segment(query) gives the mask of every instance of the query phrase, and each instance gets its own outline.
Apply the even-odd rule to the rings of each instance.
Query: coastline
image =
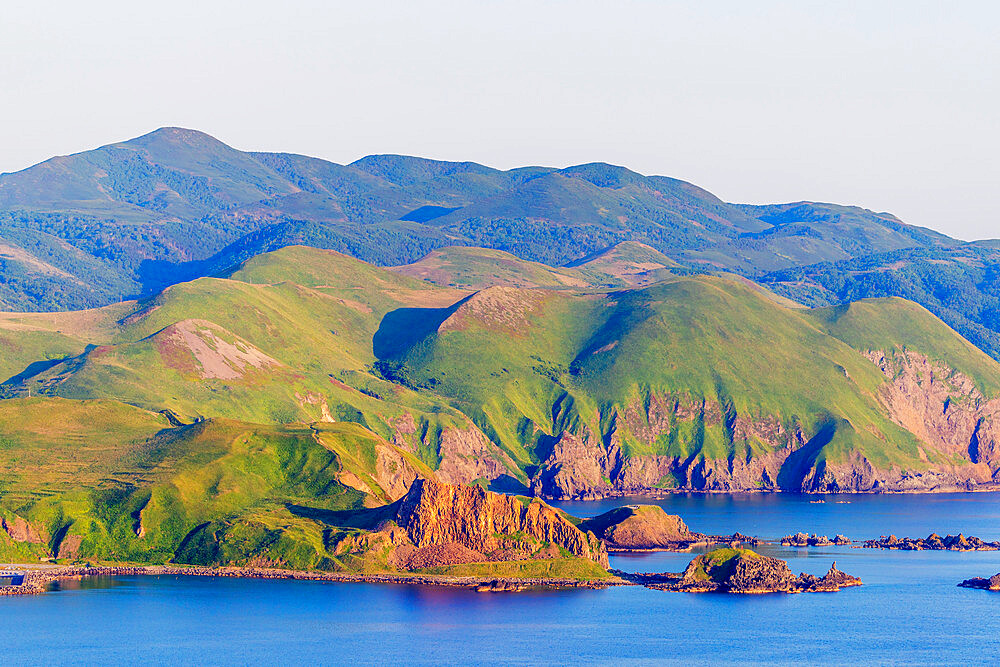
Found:
[[[78,579],[86,577],[117,576],[189,576],[258,579],[285,579],[342,583],[365,583],[419,585],[474,589],[481,592],[517,591],[528,588],[580,588],[601,589],[613,586],[636,585],[613,575],[607,579],[585,580],[558,578],[528,578],[457,576],[410,573],[351,573],[247,567],[216,567],[160,565],[46,566],[9,564],[4,567],[22,568],[26,577],[22,586],[0,586],[0,596],[40,594],[46,592],[50,585],[62,579]]]
[[[828,491],[795,490],[776,488],[717,489],[680,488],[664,489],[647,489],[628,491],[614,491],[600,495],[590,495],[575,497],[534,496],[546,502],[588,502],[605,500],[634,499],[660,500],[679,495],[769,495],[778,494],[811,497],[860,495],[867,496],[892,495],[918,495],[1000,493],[1000,483],[992,482],[976,485],[971,488],[963,486],[937,487],[926,489],[895,489],[855,490],[849,489]]]

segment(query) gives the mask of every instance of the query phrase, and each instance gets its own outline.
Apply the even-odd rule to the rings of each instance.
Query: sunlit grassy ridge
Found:
[[[535,287],[554,289],[597,287],[621,287],[639,282],[647,283],[670,276],[672,269],[680,269],[681,265],[651,247],[635,242],[624,242],[562,267],[553,267],[537,262],[528,261],[506,252],[492,249],[469,247],[450,247],[436,250],[415,263],[390,269],[395,273],[422,279],[436,284],[465,289],[481,289],[492,286]]]
[[[861,300],[837,306],[812,309],[806,312],[828,333],[860,351],[877,350],[881,351],[910,350],[927,356],[971,377],[985,394],[992,396],[1000,395],[1000,378],[992,359],[982,351],[961,337],[919,304],[900,298],[882,298]]]
[[[872,300],[814,311],[787,307],[757,286],[721,277],[675,275],[657,252],[634,243],[564,270],[508,261],[495,251],[454,250],[442,284],[491,284],[475,293],[433,284],[369,265],[339,253],[292,246],[251,260],[227,273],[170,287],[152,298],[79,313],[0,315],[0,365],[7,380],[0,393],[0,513],[11,523],[19,517],[37,528],[37,542],[15,542],[0,530],[0,556],[16,559],[56,556],[151,562],[247,563],[254,559],[296,567],[375,570],[388,567],[383,554],[352,556],[338,552],[325,512],[360,509],[399,497],[400,471],[427,477],[443,467],[444,436],[462,432],[450,469],[486,485],[502,474],[527,485],[563,434],[590,436],[595,448],[619,444],[624,457],[662,456],[684,461],[752,461],[784,446],[758,437],[746,423],[801,432],[804,445],[776,483],[792,489],[822,464],[863,458],[878,469],[925,470],[938,464],[963,464],[927,447],[889,417],[878,397],[887,380],[862,352],[916,351],[971,377],[988,397],[1000,396],[1000,367],[919,306],[900,299]],[[657,424],[648,423],[655,402],[681,406]],[[551,289],[516,287],[516,280],[544,278]],[[595,276],[610,276],[633,286],[602,287]],[[581,277],[582,287],[563,282],[565,276]],[[547,565],[532,565],[522,572],[542,572]],[[488,458],[499,468],[476,467]]]
[[[613,427],[630,453],[713,458],[753,456],[769,449],[761,440],[736,441],[725,419],[713,424],[700,419],[677,425],[668,438],[645,443],[619,418],[631,406],[647,406],[651,394],[677,396],[697,405],[702,399],[718,405],[726,414],[775,419],[787,426],[800,425],[808,439],[822,433],[826,442],[816,450],[816,460],[842,461],[857,451],[877,465],[897,464],[908,469],[924,469],[916,438],[890,420],[875,395],[885,379],[879,370],[846,342],[823,330],[822,315],[782,307],[758,291],[727,279],[702,276],[670,279],[647,288],[599,294],[551,292],[541,299],[534,293],[509,290],[491,302],[485,291],[450,316],[461,325],[440,327],[398,357],[418,382],[436,381],[436,391],[451,398],[519,461],[537,462],[536,447],[541,441],[584,424],[605,438]],[[871,339],[871,343],[889,349],[902,344],[911,328],[918,332],[915,347],[958,362],[971,375],[998,379],[997,366],[927,313],[918,314],[916,323],[895,322],[894,338]],[[878,323],[880,303],[863,320]],[[888,302],[886,317],[897,307]],[[486,305],[473,309],[477,299]]]

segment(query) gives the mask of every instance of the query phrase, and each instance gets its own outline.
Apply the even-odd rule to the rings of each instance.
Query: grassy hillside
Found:
[[[586,430],[603,442],[618,438],[627,454],[721,460],[765,454],[777,445],[736,431],[736,418],[774,419],[786,428],[801,427],[807,440],[815,440],[814,456],[800,472],[829,457],[840,463],[855,451],[883,465],[898,464],[919,470],[928,464],[919,459],[916,439],[887,418],[875,399],[876,388],[885,380],[877,368],[840,340],[823,332],[799,311],[786,309],[743,285],[719,277],[676,278],[647,288],[593,295],[494,288],[479,293],[446,318],[437,329],[397,357],[415,383],[434,383],[435,391],[449,397],[524,466],[541,464],[552,439],[565,430]],[[697,416],[651,437],[647,413],[652,397],[670,397],[692,407],[707,402],[721,413],[716,421],[696,406]],[[994,364],[984,366],[997,378]]]
[[[168,285],[222,272],[255,255],[298,244],[341,251],[384,266],[414,262],[435,249],[457,245],[489,247],[531,261],[563,266],[623,242],[639,242],[701,271],[734,271],[747,276],[820,262],[847,260],[885,251],[957,247],[956,240],[904,224],[890,215],[849,207],[804,202],[759,207],[725,203],[701,188],[673,178],[642,175],[619,166],[593,162],[564,168],[526,167],[503,171],[472,162],[447,162],[397,155],[372,155],[345,166],[301,155],[239,151],[201,132],[168,126],[131,140],[49,160],[14,174],[0,174],[0,308],[16,310],[66,310],[97,306],[151,294]]]
[[[288,508],[300,503],[330,511],[363,506],[368,495],[339,481],[355,467],[338,453],[338,447],[361,453],[377,437],[354,425],[326,431],[321,439],[307,426],[269,426],[215,419],[184,427],[171,427],[164,417],[114,402],[80,402],[46,398],[0,402],[0,421],[4,434],[2,453],[6,470],[17,469],[19,474],[4,478],[0,512],[9,526],[20,518],[28,523],[37,539],[17,543],[6,533],[0,534],[0,557],[16,559],[30,553],[35,555],[133,562],[189,562],[202,556],[191,544],[192,537],[210,526],[239,531],[250,543],[224,545],[242,560],[257,558],[293,567],[336,568],[327,558],[320,524],[294,516]],[[31,417],[36,414],[46,416],[44,430]]]
[[[203,563],[254,562],[332,569],[389,567],[383,559],[355,561],[331,541],[330,512],[361,510],[399,498],[417,475],[569,498],[674,488],[713,490],[878,490],[914,484],[982,484],[1000,468],[989,456],[993,403],[943,400],[916,377],[889,401],[886,392],[895,380],[864,356],[869,350],[917,352],[974,382],[988,400],[1000,397],[1000,367],[919,305],[899,299],[868,300],[834,308],[796,309],[745,279],[686,274],[648,247],[629,243],[562,270],[521,262],[488,250],[453,249],[438,257],[483,282],[578,275],[585,286],[518,287],[500,284],[473,292],[443,287],[335,252],[294,246],[250,260],[217,276],[175,285],[148,299],[72,313],[0,315],[4,381],[0,388],[0,512],[0,555],[20,559],[46,556]],[[947,434],[932,434],[933,423],[947,411]],[[626,285],[599,287],[612,278]]]
[[[0,323],[0,334],[31,343],[23,357],[10,359],[13,380],[2,386],[5,396],[47,395],[76,399],[100,398],[125,402],[151,411],[170,410],[186,423],[200,417],[222,417],[264,423],[331,420],[356,422],[389,439],[402,439],[428,463],[439,463],[442,432],[472,427],[467,418],[435,395],[385,381],[375,370],[373,343],[387,337],[379,333],[387,313],[456,301],[462,294],[387,272],[337,253],[292,247],[244,265],[229,279],[206,278],[172,287],[148,301],[123,305],[112,312],[76,316],[25,316],[32,325],[30,336],[22,336],[25,325],[19,315]],[[46,317],[66,336],[42,328]],[[284,272],[309,286],[278,279]],[[40,364],[31,360],[30,353],[53,360]]]
[[[449,247],[434,251],[413,264],[391,268],[393,272],[437,284],[463,289],[482,289],[489,286],[502,285],[517,287],[539,287],[546,288],[583,287],[589,284],[580,272],[568,269],[553,268],[540,263],[527,261],[502,251],[481,248],[459,247]]]
[[[995,358],[1000,358],[1000,251],[996,242],[984,241],[951,247],[916,248],[873,254],[863,257],[768,273],[762,279],[771,289],[811,306],[826,306],[868,298],[901,297],[921,304],[974,344]]]
[[[900,298],[864,299],[844,305],[812,309],[806,312],[828,333],[860,351],[874,350],[889,351],[896,349],[918,352],[936,361],[940,361],[972,378],[983,393],[989,396],[1000,395],[1000,384],[995,363],[982,351],[967,341],[920,305]]]

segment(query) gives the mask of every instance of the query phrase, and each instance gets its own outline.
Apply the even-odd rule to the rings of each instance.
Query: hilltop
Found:
[[[759,207],[729,204],[697,186],[672,178],[642,175],[620,166],[594,162],[565,168],[526,167],[504,171],[471,162],[446,162],[399,155],[372,155],[344,165],[302,155],[240,151],[198,131],[167,126],[140,137],[72,155],[56,157],[19,172],[0,175],[0,309],[59,310],[105,305],[126,297],[148,295],[170,284],[222,272],[253,256],[296,243],[337,250],[382,265],[406,264],[444,246],[479,246],[510,253],[526,261],[570,265],[623,241],[643,243],[663,254],[653,262],[739,272],[746,275],[915,247],[950,247],[958,243],[946,237],[860,208],[808,203]]]
[[[623,246],[571,267],[582,276],[603,276],[581,286],[519,287],[501,283],[474,290],[437,285],[333,251],[294,246],[253,258],[219,275],[174,285],[147,299],[81,312],[0,315],[0,372],[0,515],[13,532],[0,539],[11,558],[90,554],[101,559],[161,562],[197,552],[200,563],[237,561],[268,546],[268,558],[296,568],[332,567],[328,512],[357,512],[395,502],[420,478],[551,498],[584,498],[674,491],[929,491],[988,488],[1000,474],[1000,366],[917,304],[900,299],[872,299],[830,308],[791,308],[759,286],[720,276],[692,275],[661,263],[654,250]],[[662,543],[686,532],[666,517],[642,514],[626,528]],[[461,252],[458,257],[489,258],[493,251]],[[526,270],[515,262],[509,276]]]
[[[176,426],[202,419],[229,419],[254,424],[355,423],[411,455],[447,482],[480,481],[549,497],[583,497],[674,489],[835,491],[963,488],[990,483],[1000,464],[994,452],[993,416],[998,410],[1000,371],[997,364],[918,305],[898,299],[869,300],[831,309],[792,309],[758,286],[722,277],[686,274],[663,264],[654,250],[634,245],[617,248],[574,266],[583,286],[511,287],[509,277],[545,267],[514,262],[503,265],[508,276],[476,291],[436,285],[335,252],[294,246],[248,260],[223,275],[175,285],[148,299],[80,313],[8,315],[0,319],[0,339],[8,342],[0,394],[16,401],[35,395],[80,401],[102,400],[168,416]],[[494,250],[452,252],[483,275]],[[634,284],[612,287],[599,283],[611,279]]]
[[[550,288],[620,287],[651,283],[674,274],[675,270],[686,272],[680,264],[645,244],[629,241],[625,241],[562,267],[551,267],[542,263],[523,260],[509,253],[481,248],[458,246],[433,251],[415,263],[390,268],[393,272],[417,278],[436,284],[465,289],[481,290],[488,287],[501,286],[524,288]]]

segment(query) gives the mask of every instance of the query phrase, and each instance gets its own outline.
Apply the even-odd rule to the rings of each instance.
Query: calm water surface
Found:
[[[609,589],[487,594],[427,587],[170,577],[115,578],[78,582],[41,597],[0,598],[0,624],[6,629],[0,664],[53,664],[134,663],[155,664],[421,663],[664,663],[752,662],[994,664],[1000,661],[1000,594],[956,588],[961,579],[1000,572],[1000,552],[886,552],[838,547],[811,549],[763,547],[759,550],[788,560],[793,570],[822,574],[835,559],[841,569],[862,577],[866,585],[832,594],[737,596],[678,594],[631,587]],[[694,530],[713,533],[742,532],[772,538],[800,530],[865,538],[893,532],[899,535],[961,532],[1000,540],[1000,495],[973,494],[940,496],[837,496],[848,503],[813,504],[798,496],[676,496],[660,503],[669,511],[681,514]],[[613,567],[642,571],[681,570],[692,557],[687,553],[612,557]],[[561,504],[578,515],[591,515],[630,501]]]

